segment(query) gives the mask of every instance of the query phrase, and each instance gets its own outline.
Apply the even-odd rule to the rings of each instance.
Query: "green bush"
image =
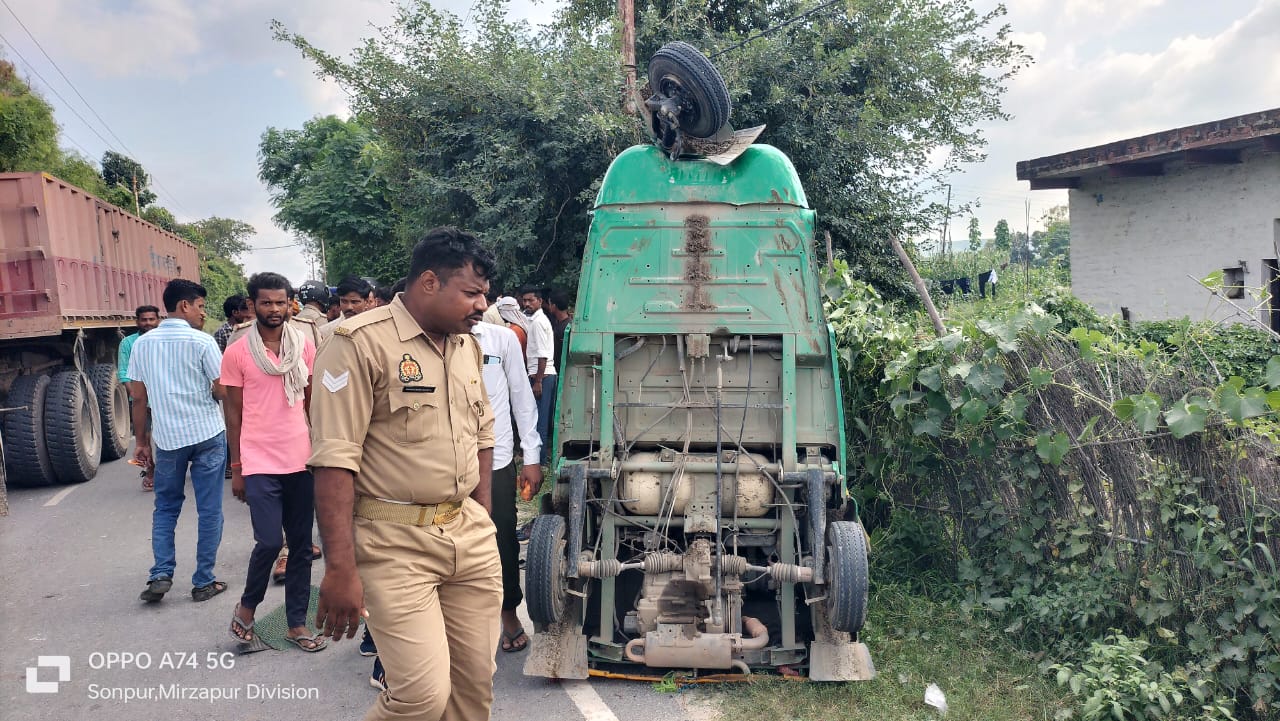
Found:
[[[1143,721],[1166,718],[1186,718],[1234,720],[1231,710],[1220,704],[1204,702],[1207,696],[1204,681],[1188,679],[1185,673],[1176,676],[1167,672],[1144,656],[1150,645],[1146,640],[1132,638],[1113,630],[1104,640],[1093,642],[1079,665],[1053,664],[1048,667],[1056,676],[1058,683],[1084,699],[1081,711],[1083,721]]]
[[[1133,324],[1130,335],[1133,339],[1154,342],[1203,377],[1220,381],[1234,376],[1242,378],[1249,386],[1263,382],[1266,364],[1270,358],[1280,353],[1280,341],[1260,328],[1236,323],[1221,325],[1210,322],[1194,322],[1185,317],[1175,320],[1138,322]]]

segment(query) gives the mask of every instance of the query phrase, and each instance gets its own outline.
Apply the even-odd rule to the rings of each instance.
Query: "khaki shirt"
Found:
[[[326,314],[318,310],[311,305],[304,305],[301,311],[295,317],[298,319],[305,319],[319,326],[328,322]]]
[[[332,321],[328,321],[318,326],[319,334],[322,340],[331,337],[338,326],[347,318],[341,314]]]
[[[344,320],[320,349],[315,360],[311,407],[312,454],[308,466],[342,468],[355,473],[355,493],[393,501],[432,504],[465,499],[479,483],[478,451],[494,447],[494,418],[482,380],[483,353],[471,334],[447,336],[442,350],[432,343],[398,297],[392,303]]]
[[[312,321],[299,317],[291,317],[288,322],[293,327],[303,332],[304,336],[312,341],[314,346],[318,348],[322,337],[317,326]],[[248,330],[258,321],[252,320],[235,326],[227,341],[227,347],[248,333]]]

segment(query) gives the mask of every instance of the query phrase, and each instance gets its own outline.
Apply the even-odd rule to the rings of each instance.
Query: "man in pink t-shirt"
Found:
[[[316,349],[304,333],[286,323],[292,288],[283,276],[269,272],[256,274],[248,281],[249,301],[257,320],[246,335],[230,344],[223,355],[221,375],[228,394],[224,403],[234,496],[249,505],[255,541],[247,572],[245,590],[234,613],[229,633],[244,645],[253,640],[255,611],[266,595],[273,563],[281,548],[281,531],[290,550],[285,575],[286,616],[289,627],[287,639],[306,652],[317,652],[326,646],[325,640],[310,632],[306,622],[311,582],[314,482],[306,464],[311,452],[307,414],[310,397],[310,377]]]

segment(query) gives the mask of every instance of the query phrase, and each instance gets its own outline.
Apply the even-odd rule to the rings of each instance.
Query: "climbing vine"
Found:
[[[918,527],[936,526],[942,539],[930,549],[932,573],[945,573],[963,592],[972,611],[1007,618],[1007,632],[1048,653],[1062,682],[1080,693],[1088,710],[1123,718],[1269,718],[1280,712],[1280,578],[1274,557],[1280,552],[1280,476],[1276,448],[1280,395],[1280,355],[1261,363],[1249,381],[1239,374],[1219,379],[1197,371],[1166,344],[1101,324],[1073,327],[1033,303],[982,319],[962,321],[940,338],[916,330],[927,326],[896,311],[839,265],[826,284],[829,315],[839,345],[850,424],[851,465],[868,525],[884,537],[909,517]],[[1113,656],[1142,669],[1159,693],[1142,697],[1094,677],[1098,658]]]

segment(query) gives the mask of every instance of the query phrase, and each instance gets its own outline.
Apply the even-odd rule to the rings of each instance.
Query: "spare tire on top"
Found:
[[[679,126],[681,131],[691,138],[703,139],[712,137],[730,120],[731,104],[727,85],[711,61],[694,46],[682,41],[666,43],[650,59],[647,73],[651,91],[658,98],[680,98]]]
[[[95,477],[100,463],[103,439],[100,414],[97,399],[89,378],[77,368],[66,368],[54,374],[50,380],[45,403],[44,420],[45,440],[57,479],[63,483],[83,483]]]

